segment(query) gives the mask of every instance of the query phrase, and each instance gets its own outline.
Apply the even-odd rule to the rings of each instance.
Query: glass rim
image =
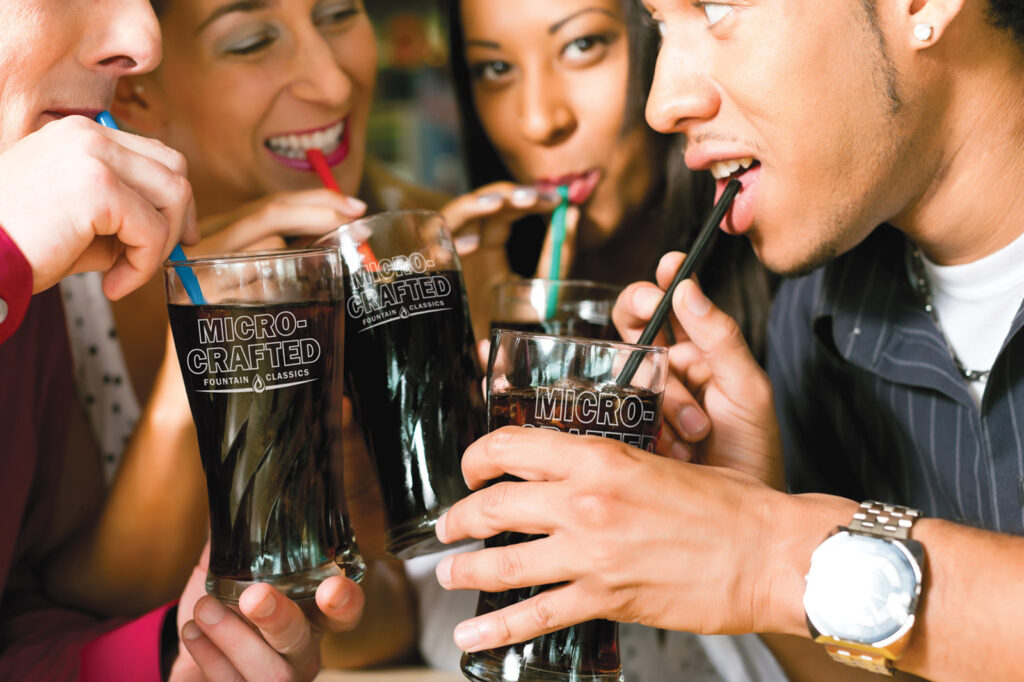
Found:
[[[163,263],[163,269],[182,267],[193,267],[197,265],[209,266],[224,263],[240,263],[263,260],[280,260],[312,255],[336,255],[337,249],[331,246],[312,246],[299,249],[268,250],[248,252],[231,252],[223,254],[218,254],[179,261],[168,260]]]
[[[534,284],[543,283],[556,282],[562,285],[581,286],[589,288],[600,289],[621,293],[625,287],[597,281],[585,279],[562,279],[540,278],[522,278],[524,279],[509,280],[493,284],[492,289],[496,290],[503,287],[524,286],[533,286]]]
[[[391,218],[402,215],[421,215],[429,217],[437,217],[447,226],[444,216],[438,211],[428,209],[417,208],[413,209],[400,209],[385,211],[368,215],[352,220],[337,227],[319,236],[313,244],[320,244],[326,239],[335,235],[341,235],[348,231],[354,226],[367,224],[380,218],[383,219]]]
[[[656,354],[667,354],[668,348],[664,346],[652,346],[635,344],[621,341],[612,341],[582,337],[564,336],[528,331],[510,329],[498,327],[491,331],[491,343],[494,344],[498,335],[522,338],[549,340],[563,344],[568,344],[592,346],[606,348],[613,350],[633,352],[637,351]]]

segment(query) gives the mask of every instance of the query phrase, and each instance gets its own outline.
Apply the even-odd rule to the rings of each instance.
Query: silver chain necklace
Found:
[[[951,344],[943,332],[933,302],[933,297],[920,249],[909,243],[906,254],[907,267],[911,275],[911,282],[915,292],[923,303],[925,311],[931,316],[951,356],[957,370],[962,377],[969,382],[978,381],[987,381],[991,370],[982,371],[969,369],[963,366]]]

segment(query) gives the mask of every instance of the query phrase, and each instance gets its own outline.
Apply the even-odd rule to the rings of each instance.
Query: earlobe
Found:
[[[164,125],[163,116],[158,94],[155,88],[144,79],[136,76],[123,76],[117,83],[114,100],[111,111],[115,117],[127,127],[140,133],[152,136]]]
[[[914,49],[922,49],[930,46],[941,40],[945,31],[953,21],[960,13],[964,6],[965,0],[913,0],[908,7],[907,23],[908,29],[908,39]]]

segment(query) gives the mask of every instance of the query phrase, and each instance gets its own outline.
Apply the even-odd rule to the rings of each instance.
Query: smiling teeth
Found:
[[[749,169],[754,162],[753,157],[745,157],[745,158],[716,162],[712,164],[710,170],[715,179],[725,179],[729,177],[739,169]]]
[[[276,136],[268,139],[266,143],[267,147],[279,155],[294,159],[304,159],[307,151],[311,149],[319,149],[326,155],[338,149],[344,130],[344,121],[340,121],[331,127],[316,132],[298,135],[293,134]]]

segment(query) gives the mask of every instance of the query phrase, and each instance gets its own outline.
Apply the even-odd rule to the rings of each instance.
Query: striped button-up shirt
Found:
[[[786,282],[780,290],[772,314],[769,337],[769,371],[773,381],[786,455],[787,477],[791,491],[833,493],[857,500],[874,499],[921,508],[925,514],[1015,535],[1024,532],[1024,345],[1024,309],[1019,309],[992,369],[979,411],[941,333],[911,287],[905,265],[906,240],[899,231],[884,225],[856,248],[806,277]]]

